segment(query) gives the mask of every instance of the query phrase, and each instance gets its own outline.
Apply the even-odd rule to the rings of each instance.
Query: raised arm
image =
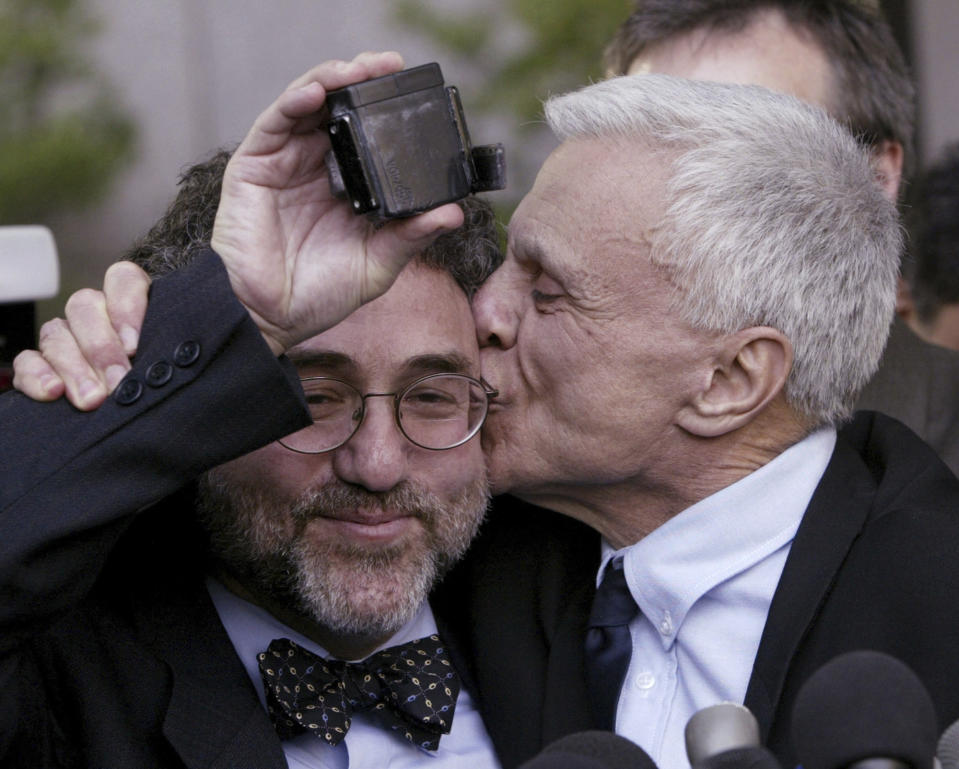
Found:
[[[401,69],[402,61],[396,53],[364,53],[350,62],[327,61],[295,80],[259,118],[232,157],[223,175],[222,191],[210,243],[226,267],[235,294],[248,311],[275,354],[332,326],[355,309],[385,291],[411,256],[426,247],[442,231],[459,226],[463,219],[460,207],[451,204],[411,218],[375,227],[365,218],[355,216],[346,203],[331,196],[325,162],[330,140],[321,128],[328,117],[324,108],[327,91]],[[63,395],[79,410],[98,408],[129,369],[128,357],[134,353],[146,306],[149,277],[132,265],[121,263],[108,269],[102,291],[83,290],[73,295],[66,305],[66,318],[48,322],[41,330],[39,351],[24,351],[15,362],[15,387],[37,401],[55,400]]]

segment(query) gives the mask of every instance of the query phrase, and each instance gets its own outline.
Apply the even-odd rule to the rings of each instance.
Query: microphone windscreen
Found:
[[[936,753],[943,769],[959,769],[959,721],[956,721],[945,730],[939,739]]]
[[[760,745],[760,735],[758,723],[752,713],[742,705],[730,702],[724,702],[698,710],[688,721],[684,733],[687,756],[691,765],[695,766],[710,757],[733,749]]]
[[[782,769],[776,757],[767,749],[757,745],[735,748],[708,757],[698,763],[693,765],[693,769]]]
[[[547,753],[542,752],[522,764],[518,769],[609,769],[600,759],[559,751]]]
[[[537,755],[522,765],[519,769],[656,769],[656,765],[644,750],[630,740],[609,731],[582,731],[565,736],[553,742]]]
[[[932,701],[921,681],[904,663],[888,655],[873,651],[857,651],[840,655],[822,667],[805,682],[798,693],[792,716],[792,736],[796,755],[804,769],[839,769],[859,760],[882,758],[899,760],[916,769],[931,769],[936,745],[937,721]]]

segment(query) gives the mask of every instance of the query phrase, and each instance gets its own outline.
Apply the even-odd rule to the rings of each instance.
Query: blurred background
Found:
[[[268,3],[251,0],[0,0],[0,224],[44,224],[54,232],[60,256],[60,295],[32,306],[0,307],[0,367],[9,362],[22,335],[47,318],[60,314],[65,297],[81,286],[99,286],[104,269],[159,217],[174,194],[179,172],[217,147],[237,143],[259,112],[297,75],[326,58],[350,58],[361,50],[393,49],[402,52],[408,66],[439,60],[447,81],[460,87],[474,144],[506,143],[510,189],[491,196],[505,217],[529,186],[536,170],[553,145],[539,122],[539,100],[602,76],[600,58],[603,46],[628,13],[631,0],[272,0]],[[889,0],[882,3],[915,73],[919,97],[919,163],[934,159],[944,145],[959,138],[959,0]]]

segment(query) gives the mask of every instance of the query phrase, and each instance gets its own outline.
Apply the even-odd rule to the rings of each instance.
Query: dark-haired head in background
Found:
[[[948,348],[959,350],[959,143],[948,146],[939,161],[925,171],[910,191],[906,220],[909,237],[903,271],[911,292],[912,306],[906,316],[912,328],[927,341]]]
[[[876,0],[638,0],[631,15],[624,22],[605,51],[604,61],[610,74],[625,74],[685,67],[687,71],[670,73],[703,79],[760,84],[790,93],[824,108],[872,150],[888,191],[895,195],[901,174],[908,175],[914,164],[914,89],[905,61]]]

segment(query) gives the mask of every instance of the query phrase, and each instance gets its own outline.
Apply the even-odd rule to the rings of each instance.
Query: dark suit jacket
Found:
[[[134,369],[107,403],[90,415],[77,412],[65,402],[37,404],[14,392],[0,398],[0,767],[38,767],[279,769],[287,764],[279,741],[204,587],[204,540],[194,521],[192,481],[204,470],[252,450],[310,423],[295,369],[286,360],[277,361],[234,296],[219,260],[207,253],[186,270],[155,282]],[[466,687],[475,692],[454,642],[439,615],[435,618]]]
[[[941,729],[959,717],[959,483],[929,448],[898,422],[877,414],[861,413],[840,434],[833,456],[802,521],[773,600],[744,701],[758,719],[764,739],[786,767],[795,765],[789,740],[790,710],[799,687],[820,666],[842,652],[867,648],[886,652],[906,662],[923,680],[935,701]],[[471,554],[445,581],[434,604],[447,616],[473,670],[490,734],[503,749],[504,766],[515,766],[564,733],[609,725],[596,724],[588,708],[584,685],[583,642],[600,552],[598,535],[584,525],[508,497],[499,498]]]
[[[0,766],[193,767],[283,767],[282,749],[202,585],[198,538],[192,535],[192,497],[187,482],[208,468],[304,426],[307,418],[293,368],[274,359],[232,294],[217,259],[203,258],[192,268],[156,283],[131,384],[94,414],[78,414],[65,403],[37,405],[13,393],[0,398]],[[890,651],[912,665],[932,689],[943,725],[959,717],[955,651],[959,647],[956,594],[956,481],[908,431],[889,420],[866,415],[846,431],[804,519],[774,600],[746,699],[775,748],[787,756],[788,707],[803,679],[836,653],[861,646]],[[584,696],[582,638],[599,551],[596,534],[572,520],[507,499],[500,502],[475,547],[431,598],[438,623],[482,711],[504,766],[516,766],[557,737],[594,726]]]
[[[232,293],[217,259],[205,258],[192,269],[155,282],[137,363],[117,395],[93,414],[79,414],[64,401],[38,405],[13,392],[0,398],[0,765],[31,767],[286,767],[281,746],[205,591],[190,526],[191,498],[174,493],[202,471],[309,423],[294,368],[272,356]],[[161,499],[163,505],[137,515]]]
[[[859,396],[857,409],[880,411],[901,421],[935,449],[953,472],[959,475],[959,352],[925,342],[912,331],[905,322],[898,318],[892,324],[889,340],[878,370]]]

